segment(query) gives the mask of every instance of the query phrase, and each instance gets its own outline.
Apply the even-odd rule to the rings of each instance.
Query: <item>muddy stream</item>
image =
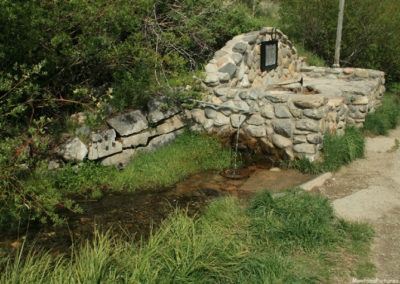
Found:
[[[240,169],[241,179],[230,179],[217,172],[206,172],[193,175],[179,182],[173,187],[151,191],[147,190],[133,193],[107,193],[99,200],[89,200],[77,201],[83,210],[83,214],[67,214],[68,220],[65,225],[59,226],[42,225],[34,223],[29,224],[29,228],[20,228],[19,233],[0,233],[0,256],[18,249],[25,242],[24,247],[47,251],[53,254],[70,254],[72,244],[76,245],[92,238],[95,230],[103,231],[110,230],[114,236],[116,234],[131,240],[146,239],[152,230],[156,230],[160,225],[176,207],[186,210],[190,216],[199,215],[205,207],[211,200],[229,195],[238,197],[246,201],[258,191],[267,189],[273,192],[278,192],[288,188],[297,186],[313,178],[313,176],[303,174],[295,170],[283,170],[269,167],[263,164],[259,164]]]

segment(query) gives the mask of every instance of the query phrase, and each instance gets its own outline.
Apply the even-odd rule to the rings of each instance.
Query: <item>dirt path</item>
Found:
[[[347,167],[343,167],[336,173],[322,186],[317,189],[332,200],[334,208],[337,214],[347,220],[368,222],[374,227],[376,234],[373,242],[372,253],[372,260],[377,268],[376,278],[381,281],[388,280],[395,282],[373,282],[377,283],[400,283],[400,152],[398,144],[400,140],[400,128],[391,131],[388,137],[381,137],[367,138],[366,151],[366,158],[357,160]]]

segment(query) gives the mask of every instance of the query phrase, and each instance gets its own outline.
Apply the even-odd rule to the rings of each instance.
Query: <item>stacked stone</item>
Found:
[[[86,144],[77,137],[72,138],[58,148],[58,152],[65,161],[81,161],[86,160],[101,161],[101,164],[106,166],[113,165],[125,166],[138,151],[150,151],[162,146],[176,138],[183,130],[183,128],[186,124],[186,118],[181,108],[175,105],[171,105],[166,97],[159,97],[152,100],[148,103],[148,110],[134,110],[114,117],[106,120],[110,128],[106,130],[90,134],[89,140],[90,142]]]
[[[240,124],[242,137],[245,137],[247,145],[256,144],[261,147],[261,150],[270,153],[276,151],[283,151],[288,157],[305,156],[311,159],[316,159],[321,148],[328,118],[328,99],[320,95],[299,95],[292,92],[275,90],[265,91],[258,89],[240,89],[220,87],[214,90],[215,97],[223,103],[214,106],[207,106],[203,109],[197,109],[192,112],[194,121],[209,133],[222,134],[235,134]],[[331,110],[341,109],[341,105],[335,107]],[[335,114],[335,122],[337,117],[344,117]]]
[[[208,87],[225,86],[245,88],[254,87],[268,86],[275,83],[298,78],[298,73],[301,67],[301,60],[299,60],[296,49],[284,34],[278,29],[276,30],[270,26],[258,31],[237,36],[227,42],[225,46],[220,50],[216,52],[212,60],[205,66],[206,74],[204,82]],[[261,72],[260,67],[261,54],[260,47],[261,42],[270,40],[275,37],[278,41],[278,66],[275,70]]]
[[[308,66],[305,66],[301,68],[302,73],[305,78],[325,78],[333,81],[340,80],[336,83],[338,92],[337,97],[344,97],[344,102],[348,108],[348,114],[346,118],[346,123],[360,127],[364,124],[367,113],[372,112],[381,104],[381,100],[385,90],[385,81],[384,72],[369,69],[353,68],[332,68]]]

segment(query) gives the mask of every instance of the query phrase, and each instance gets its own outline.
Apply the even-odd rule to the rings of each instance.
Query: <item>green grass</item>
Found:
[[[331,206],[326,199],[291,189],[286,195],[273,198],[267,191],[255,197],[248,206],[243,205],[238,199],[230,197],[212,202],[201,217],[191,218],[183,212],[175,211],[146,242],[136,243],[114,238],[107,234],[97,234],[94,240],[77,249],[72,257],[54,256],[44,253],[35,254],[31,252],[25,259],[19,254],[0,263],[0,283],[65,283],[66,279],[71,283],[332,283],[341,274],[341,280],[347,280],[351,277],[371,277],[374,267],[368,260],[369,246],[373,235],[370,226],[338,220],[333,214]]]
[[[46,169],[40,169],[35,176],[30,179],[26,184],[36,184],[45,183],[47,187],[52,187],[65,194],[70,194],[92,198],[101,196],[100,190],[112,190],[119,191],[123,190],[134,191],[139,189],[162,188],[170,186],[189,175],[198,172],[210,170],[221,170],[229,167],[231,163],[231,157],[230,150],[223,148],[218,141],[209,137],[195,133],[187,132],[178,137],[175,141],[155,151],[149,152],[143,152],[134,156],[130,164],[122,171],[112,167],[104,167],[92,162],[87,162],[77,166],[68,164],[59,171],[48,173]]]
[[[114,189],[124,189],[132,191],[138,189],[164,187],[172,185],[190,174],[210,170],[221,170],[230,166],[231,162],[230,149],[224,149],[218,141],[209,137],[193,133],[186,133],[179,137],[171,144],[150,153],[142,153],[134,157],[131,163],[122,171],[114,172],[111,179],[113,181],[107,185]]]
[[[298,169],[303,172],[314,174],[331,171],[334,171],[356,159],[364,156],[365,142],[365,137],[360,129],[353,127],[347,127],[344,135],[340,136],[336,135],[331,135],[327,133],[324,138],[324,142],[322,152],[322,159],[313,163],[308,159],[304,157],[299,159],[287,162],[286,166]]]
[[[382,101],[382,105],[374,112],[367,114],[366,119],[364,125],[364,131],[369,134],[378,135],[387,135],[389,130],[396,128],[399,122],[400,114],[400,101],[399,97],[400,93],[400,87],[397,85],[392,85],[387,94],[383,97]]]

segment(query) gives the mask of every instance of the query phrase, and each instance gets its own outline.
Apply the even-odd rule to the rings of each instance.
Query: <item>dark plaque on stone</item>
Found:
[[[274,69],[277,67],[278,51],[278,40],[274,39],[273,40],[261,42],[261,67],[260,65],[261,71],[266,71]]]

